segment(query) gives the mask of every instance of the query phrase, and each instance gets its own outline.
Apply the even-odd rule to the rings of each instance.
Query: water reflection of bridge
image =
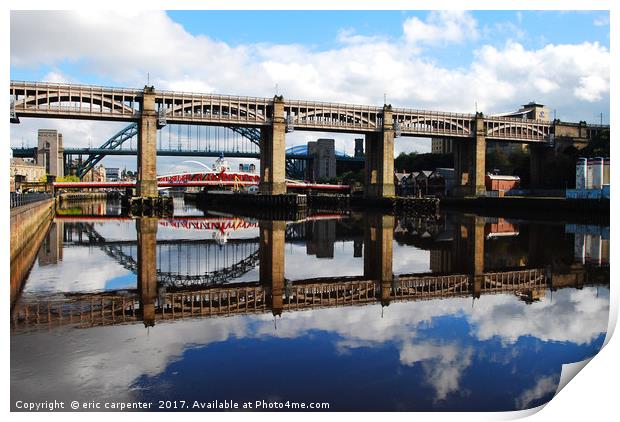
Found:
[[[493,293],[514,293],[527,302],[536,301],[547,288],[576,287],[601,282],[608,282],[608,275],[593,279],[582,264],[547,263],[534,252],[528,264],[541,264],[536,266],[496,270],[485,268],[485,243],[488,226],[481,217],[462,217],[461,223],[452,226],[450,242],[445,242],[446,230],[438,230],[436,242],[447,244],[445,251],[451,250],[450,272],[395,275],[392,268],[395,221],[394,216],[364,216],[363,255],[364,267],[363,276],[296,280],[286,280],[284,274],[284,248],[290,225],[283,221],[258,221],[259,228],[258,245],[259,276],[256,282],[209,285],[189,283],[165,284],[157,267],[158,242],[165,246],[167,240],[157,241],[158,219],[144,218],[136,220],[138,239],[130,266],[138,274],[137,289],[98,293],[60,293],[54,296],[24,295],[12,309],[13,328],[17,330],[65,325],[84,327],[119,324],[141,321],[147,326],[169,319],[261,313],[270,311],[275,315],[287,312],[318,308],[380,303],[385,306],[395,301],[410,301],[470,296],[474,298]],[[91,233],[87,243],[107,245],[105,239],[98,239]],[[420,224],[415,226],[417,232],[431,233]],[[109,242],[116,247],[119,243]]]
[[[88,327],[120,324],[141,321],[151,324],[158,321],[195,317],[211,317],[271,312],[278,314],[285,312],[321,308],[381,303],[385,305],[391,302],[423,300],[508,292],[523,295],[535,296],[548,287],[545,271],[541,269],[522,270],[490,273],[477,277],[464,274],[446,275],[399,275],[386,284],[362,277],[304,280],[278,285],[266,286],[258,282],[221,286],[197,290],[188,289],[157,294],[151,303],[143,303],[139,289],[113,293],[73,294],[54,299],[29,300],[19,304],[13,313],[13,328],[19,330],[31,327],[48,328],[65,325]]]
[[[209,230],[212,236],[203,238],[159,239],[156,244],[156,276],[159,287],[180,288],[190,286],[206,286],[224,283],[238,279],[256,267],[259,262],[259,221],[247,221],[235,218],[186,218],[158,220],[158,228],[184,229],[194,233],[198,230]],[[57,243],[55,250],[60,252],[63,247],[97,247],[127,270],[138,274],[137,250],[137,240],[129,240],[107,239],[99,233],[91,221],[74,218],[57,218],[56,224],[62,224],[62,238],[56,226],[52,230]],[[307,221],[286,223],[285,234],[286,243],[305,243],[308,254],[333,258],[335,242],[352,240],[361,246],[363,237],[350,232],[336,229],[336,220],[313,218]],[[239,229],[246,230],[246,237],[238,238],[227,238],[229,232]],[[128,221],[123,218],[115,218],[107,221],[121,220]],[[75,221],[70,225],[63,225],[68,221]],[[53,261],[52,257],[46,261]]]

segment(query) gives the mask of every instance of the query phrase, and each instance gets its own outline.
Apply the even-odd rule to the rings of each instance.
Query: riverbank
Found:
[[[107,199],[109,195],[107,192],[66,192],[58,194],[59,201],[75,201],[94,200]]]
[[[599,200],[577,199],[571,199],[555,197],[467,197],[463,198],[446,198],[441,200],[441,209],[473,212],[482,215],[521,218],[525,216],[539,218],[543,220],[555,220],[559,218],[577,222],[598,223],[608,223],[610,219],[610,201],[606,199]]]
[[[201,192],[199,193],[186,193],[183,198],[187,201],[194,202],[202,209],[223,209],[243,215],[264,218],[287,219],[296,219],[301,215],[318,212],[344,212],[370,210],[397,214],[420,215],[436,215],[439,211],[439,199],[435,198],[400,197],[389,197],[377,199],[371,199],[353,195],[332,195],[326,194],[304,195],[291,194],[277,195],[268,195],[225,192]]]
[[[10,220],[10,289],[11,307],[13,304],[14,300],[21,289],[22,283],[31,269],[41,244],[45,238],[51,224],[55,210],[55,198],[51,198],[31,203],[11,209]]]

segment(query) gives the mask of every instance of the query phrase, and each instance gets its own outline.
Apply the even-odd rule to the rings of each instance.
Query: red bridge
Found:
[[[256,174],[239,172],[217,172],[212,171],[208,172],[186,173],[158,176],[158,188],[189,187],[238,187],[257,186],[260,181],[260,176]],[[77,188],[82,189],[119,188],[132,188],[136,186],[135,181],[120,181],[116,182],[56,182],[53,184],[55,189]],[[346,191],[351,188],[347,185],[337,185],[310,183],[299,181],[287,180],[286,184],[288,189],[313,190]]]

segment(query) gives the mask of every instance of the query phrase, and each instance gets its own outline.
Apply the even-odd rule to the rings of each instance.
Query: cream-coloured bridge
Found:
[[[143,90],[82,85],[12,81],[10,87],[12,102],[11,111],[13,116],[88,119],[119,121],[138,121],[141,115],[140,106],[143,96]],[[268,126],[272,124],[272,98],[232,96],[164,91],[154,91],[155,101],[159,118],[169,123],[220,125]],[[384,107],[311,101],[285,100],[284,105],[284,117],[288,126],[308,130],[346,131],[356,133],[377,132],[383,129]],[[459,137],[473,137],[476,115],[400,108],[392,108],[392,124],[402,136]],[[487,138],[526,141],[544,141],[548,139],[552,124],[548,122],[507,117],[493,117],[485,125]]]
[[[10,81],[10,116],[12,122],[19,122],[19,117],[34,117],[138,122],[139,140],[139,195],[148,197],[158,195],[155,181],[156,129],[168,123],[236,127],[256,127],[261,129],[261,192],[277,194],[287,191],[284,181],[285,145],[285,133],[295,129],[366,134],[367,195],[372,197],[393,196],[393,154],[395,137],[406,136],[461,139],[454,151],[458,186],[465,186],[475,194],[484,188],[484,153],[487,140],[546,144],[557,136],[577,139],[586,141],[608,127],[581,123],[576,124],[507,117],[502,117],[399,108],[312,101],[288,100],[281,97],[265,98],[162,91],[149,87],[134,89],[68,84]]]

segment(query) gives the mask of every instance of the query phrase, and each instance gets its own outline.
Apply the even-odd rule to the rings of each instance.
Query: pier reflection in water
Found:
[[[13,302],[11,354],[12,396],[29,400],[88,399],[93,395],[113,400],[270,400],[324,401],[341,410],[507,410],[534,406],[551,399],[557,385],[562,364],[590,357],[601,347],[605,334],[609,309],[608,227],[537,223],[449,213],[438,218],[410,219],[384,215],[312,216],[302,221],[265,221],[196,212],[180,203],[184,216],[161,220],[153,218],[128,219],[113,211],[112,217],[59,212],[39,250],[38,260]],[[89,208],[87,214],[105,214],[114,207]]]

